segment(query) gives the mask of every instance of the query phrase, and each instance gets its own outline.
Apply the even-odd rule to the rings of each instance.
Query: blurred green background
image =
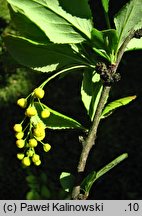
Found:
[[[18,98],[26,96],[47,77],[47,75],[32,71],[17,64],[8,53],[2,41],[2,36],[8,31],[11,26],[7,5],[5,0],[0,0],[0,199],[19,199],[34,198],[27,192],[34,188],[37,193],[34,197],[36,199],[63,199],[65,195],[60,187],[59,176],[62,171],[75,173],[81,149],[81,144],[77,141],[81,131],[52,131],[48,130],[46,139],[52,146],[52,150],[46,154],[41,152],[43,164],[39,167],[32,167],[27,170],[22,168],[16,157],[17,151],[13,130],[13,125],[18,122],[23,118],[23,111],[15,104]],[[110,101],[123,97],[131,95],[137,95],[137,99],[132,103],[125,107],[121,108],[110,117],[106,119],[101,123],[99,128],[96,146],[92,150],[86,168],[86,174],[93,170],[97,170],[109,162],[122,153],[128,152],[129,158],[116,167],[96,182],[90,195],[89,199],[142,199],[142,186],[141,188],[142,177],[141,173],[142,169],[142,139],[141,135],[142,115],[142,51],[138,51],[125,54],[119,68],[122,78],[122,80],[113,86],[110,97]],[[62,113],[70,116],[87,125],[89,122],[85,109],[80,99],[80,90],[82,74],[76,71],[63,79],[57,79],[46,87],[46,95],[43,101],[50,107]],[[90,2],[94,16],[95,25],[100,29],[104,29],[104,22],[103,15],[101,8],[100,0]],[[121,7],[126,1],[117,1],[111,0],[110,5],[111,11],[110,15],[113,16]],[[45,188],[46,185],[46,194],[41,193]],[[100,16],[95,16],[95,10]],[[32,176],[32,180],[28,176]]]

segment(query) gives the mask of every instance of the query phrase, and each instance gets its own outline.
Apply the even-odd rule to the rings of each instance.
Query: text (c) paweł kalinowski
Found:
[[[76,204],[66,203],[62,204],[59,202],[52,202],[54,203],[38,204],[33,204],[21,203],[20,206],[20,211],[30,211],[34,212],[35,211],[39,212],[46,211],[68,211],[66,212],[73,211],[80,211],[84,212],[93,211],[99,212],[104,210],[104,208],[103,203],[86,204]]]

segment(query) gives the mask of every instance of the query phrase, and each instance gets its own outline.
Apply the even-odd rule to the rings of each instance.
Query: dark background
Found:
[[[142,155],[142,139],[141,135],[142,113],[142,51],[126,53],[118,69],[123,79],[113,86],[110,96],[110,101],[123,97],[133,95],[138,95],[135,101],[113,113],[110,117],[102,121],[99,127],[97,141],[95,146],[92,150],[87,163],[86,174],[93,170],[98,170],[121,154],[127,152],[129,156],[126,160],[113,169],[96,182],[88,199],[142,199],[142,186],[141,188],[142,177],[141,173],[142,169],[142,165],[141,161]],[[21,168],[19,161],[16,159],[17,149],[15,145],[15,140],[12,128],[15,123],[20,121],[23,117],[23,113],[20,108],[16,106],[16,102],[17,98],[25,96],[46,78],[46,75],[40,74],[36,72],[32,72],[25,68],[15,69],[15,63],[10,58],[7,52],[4,50],[0,56],[0,133],[0,199],[25,199],[26,195],[29,190],[26,179],[27,174],[27,170]],[[81,131],[72,131],[68,130],[62,131],[52,131],[48,130],[46,139],[52,146],[52,150],[48,153],[43,153],[42,158],[43,162],[41,166],[35,168],[31,167],[28,172],[33,173],[37,178],[44,171],[47,176],[47,185],[52,194],[49,199],[60,199],[61,189],[59,181],[59,176],[62,171],[75,173],[81,149],[81,144],[77,141]],[[56,110],[72,117],[86,125],[90,122],[80,98],[80,89],[82,77],[82,73],[76,71],[63,79],[57,79],[49,84],[46,89],[46,96],[43,101],[50,107]],[[94,17],[95,28],[105,29],[105,25],[100,0],[90,2]],[[126,1],[118,1],[110,0],[111,17],[117,12]],[[1,34],[10,22],[0,17],[0,28]]]

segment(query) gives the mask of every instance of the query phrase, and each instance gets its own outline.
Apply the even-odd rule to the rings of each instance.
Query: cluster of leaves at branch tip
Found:
[[[41,113],[41,118],[42,116],[42,112],[44,111],[43,119],[47,119],[50,115],[50,111],[44,108],[40,101],[44,96],[44,92],[45,93],[43,89],[39,87],[34,90],[27,98],[20,98],[17,102],[17,106],[18,104],[21,108],[26,109],[25,112],[25,116],[23,120],[20,124],[15,124],[13,128],[15,132],[16,142],[17,147],[23,151],[18,153],[17,152],[17,157],[22,163],[24,167],[26,167],[30,166],[33,161],[34,165],[38,166],[42,163],[41,162],[40,156],[36,153],[36,149],[39,144],[41,144],[44,151],[47,152],[51,149],[51,145],[48,143],[44,143],[43,140],[45,137],[45,129],[46,127],[44,123],[39,119],[38,120],[38,112],[35,106],[36,99],[37,100],[38,100],[42,110]],[[36,118],[37,118],[37,119],[36,123],[31,119]]]

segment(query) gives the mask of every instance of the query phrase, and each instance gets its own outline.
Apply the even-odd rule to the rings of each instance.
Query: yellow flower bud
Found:
[[[22,153],[18,153],[17,156],[18,159],[21,160],[24,158],[24,154]]]
[[[17,141],[16,139],[16,144],[18,148],[23,148],[25,145],[25,141],[22,139],[18,139]]]
[[[42,141],[45,137],[45,132],[42,136],[38,137],[35,138],[39,141]]]
[[[37,112],[35,108],[36,107],[30,107],[26,109],[25,115],[29,117],[35,116],[37,113]]]
[[[44,109],[43,111],[42,109],[41,116],[43,118],[48,118],[50,115],[50,111],[48,109]]]
[[[30,161],[29,157],[24,157],[22,160],[22,164],[25,166],[30,166],[31,165],[31,161]]]
[[[45,129],[45,126],[43,122],[38,122],[36,126],[36,128]]]
[[[33,147],[33,148],[37,146],[38,143],[36,139],[32,138],[33,139],[29,139],[29,147]]]
[[[35,163],[40,160],[40,156],[38,154],[34,154],[32,158],[32,161]]]
[[[37,88],[35,89],[34,90],[34,96],[40,99],[42,99],[43,98],[45,93],[43,89],[41,88]]]
[[[24,136],[24,132],[19,132],[17,133],[16,133],[15,137],[19,140],[23,138]]]
[[[35,128],[33,132],[34,132],[34,136],[39,137],[43,136],[45,134],[45,130],[39,128]]]
[[[27,99],[23,98],[21,98],[17,100],[17,105],[18,105],[22,108],[26,108],[27,104]]]
[[[43,147],[44,151],[47,152],[51,149],[51,145],[47,143],[48,144],[44,144]]]
[[[39,166],[41,164],[41,160],[39,160],[33,163],[37,166]]]
[[[13,128],[15,132],[22,132],[22,125],[20,124],[15,124]]]
[[[33,134],[36,138],[36,140],[40,141],[44,139],[45,137],[45,127],[44,123],[40,122],[38,122],[34,130],[33,129]]]

